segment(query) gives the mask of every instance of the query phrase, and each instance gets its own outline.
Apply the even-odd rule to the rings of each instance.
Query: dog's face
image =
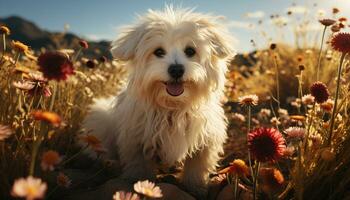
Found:
[[[145,16],[141,18],[138,24],[125,28],[120,36],[112,45],[112,53],[115,58],[122,61],[127,61],[127,64],[131,71],[128,88],[139,98],[154,105],[170,109],[180,109],[186,106],[191,106],[221,93],[224,83],[224,74],[226,70],[226,64],[227,58],[232,57],[233,53],[231,46],[232,41],[224,28],[219,25],[218,18],[212,16],[194,13],[189,10],[175,10],[169,7],[161,12],[151,11]]]

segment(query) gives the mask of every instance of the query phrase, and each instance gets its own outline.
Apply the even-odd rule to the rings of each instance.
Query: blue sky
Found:
[[[330,9],[334,6],[338,7],[342,10],[350,10],[350,0],[252,0],[184,0],[178,1],[174,0],[170,1],[154,0],[132,0],[128,1],[114,0],[69,0],[0,0],[0,17],[15,15],[21,16],[34,22],[44,29],[56,31],[62,31],[65,23],[70,25],[69,31],[80,35],[86,38],[96,40],[105,39],[112,40],[117,34],[117,27],[127,24],[132,23],[135,19],[136,14],[141,14],[145,12],[149,9],[159,9],[163,8],[165,4],[181,5],[183,7],[196,7],[196,11],[213,13],[214,14],[226,16],[229,29],[238,41],[237,48],[240,52],[251,50],[250,40],[253,39],[262,46],[266,43],[261,35],[262,30],[273,37],[273,31],[269,17],[272,14],[280,14],[284,18],[288,9],[295,9],[294,21],[298,21],[301,17],[306,12],[313,17],[322,9],[326,16],[330,16]],[[319,28],[315,17],[313,25],[311,29],[315,31]],[[264,20],[263,24],[259,29],[255,26],[259,20]],[[287,40],[292,40],[290,35],[287,34]],[[313,6],[316,1],[318,5],[315,7]]]

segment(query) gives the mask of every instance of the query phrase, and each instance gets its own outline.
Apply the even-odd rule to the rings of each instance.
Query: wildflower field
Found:
[[[240,55],[248,64],[237,64],[234,58],[227,74],[226,96],[223,102],[229,122],[228,133],[229,138],[225,146],[225,154],[216,173],[211,175],[208,199],[350,199],[350,120],[349,116],[350,98],[350,56],[350,32],[347,18],[342,17],[342,11],[334,7],[330,18],[319,17],[300,21],[296,24],[281,23],[280,17],[294,18],[292,10],[284,15],[270,15],[276,22],[273,26],[281,33],[288,26],[295,26],[302,30],[312,20],[321,27],[320,32],[312,36],[312,40],[302,34],[296,34],[294,39],[304,44],[292,46],[284,44],[272,38],[267,40],[265,46],[251,53]],[[88,58],[83,54],[90,47],[88,42],[81,40],[75,49],[67,49],[64,45],[54,50],[42,49],[36,52],[27,44],[9,39],[13,31],[4,23],[0,28],[1,39],[0,82],[0,199],[24,198],[29,200],[38,199],[69,199],[70,195],[82,194],[94,188],[103,186],[107,181],[117,177],[120,173],[118,163],[103,158],[105,151],[99,140],[82,129],[81,124],[93,99],[117,94],[124,87],[127,71],[120,64],[104,55]],[[115,185],[109,199],[121,200],[162,198],[170,190],[181,191],[177,178],[178,167],[168,171],[160,171],[157,183],[141,180],[130,187]],[[91,149],[97,153],[97,158],[89,158],[83,154],[86,149]],[[256,45],[253,37],[251,45]],[[177,189],[168,186],[175,184]],[[165,186],[159,183],[170,183]]]

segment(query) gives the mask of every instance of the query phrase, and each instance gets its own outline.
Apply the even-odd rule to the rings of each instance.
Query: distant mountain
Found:
[[[63,34],[61,33],[47,31],[40,28],[34,23],[20,17],[16,16],[13,16],[5,18],[0,18],[0,24],[8,26],[11,30],[11,35],[8,37],[12,40],[17,40],[22,42],[30,46],[34,50],[39,50],[44,47],[50,50],[63,49],[61,48],[75,49],[79,49],[79,42],[81,39],[77,35],[70,33]],[[111,55],[109,51],[110,45],[110,41],[99,41],[101,42],[88,41],[89,45],[89,49],[84,50],[84,55],[91,58],[102,56],[102,55],[111,58]]]
[[[22,42],[30,46],[34,50],[39,50],[44,47],[50,50],[55,50],[64,48],[71,49],[78,49],[79,45],[80,37],[72,33],[68,33],[64,34],[63,33],[53,32],[47,31],[42,29],[32,22],[20,17],[16,16],[12,16],[5,18],[0,18],[0,25],[3,24],[7,26],[11,29],[11,35],[8,37],[12,40],[17,40]],[[99,41],[101,42],[88,41],[89,45],[88,49],[84,50],[84,56],[91,58],[95,58],[103,55],[111,59],[110,48],[110,41]],[[248,66],[252,66],[256,60],[253,56],[255,52],[253,52],[247,56],[249,57],[238,54],[232,61],[231,65],[241,66],[243,65]]]

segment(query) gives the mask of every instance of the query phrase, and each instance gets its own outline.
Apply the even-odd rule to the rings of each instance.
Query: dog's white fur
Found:
[[[118,38],[113,42],[111,51],[116,60],[123,61],[130,72],[127,87],[115,100],[109,99],[97,100],[90,113],[84,123],[84,128],[90,131],[101,139],[108,152],[109,156],[114,158],[118,156],[124,167],[123,176],[134,180],[151,179],[155,177],[155,169],[160,164],[156,160],[169,165],[179,162],[184,163],[183,182],[188,189],[197,193],[204,193],[209,173],[214,170],[219,159],[219,154],[223,152],[223,144],[226,138],[226,119],[220,103],[223,93],[227,60],[233,57],[232,40],[219,17],[194,12],[189,9],[175,9],[168,5],[163,11],[155,11],[151,10],[134,25],[124,28]],[[171,79],[167,71],[170,64],[179,63],[184,65],[185,71],[182,79],[184,84],[184,93],[176,97],[169,95],[166,91],[165,82]],[[191,58],[186,57],[184,50],[187,45],[195,48],[196,52],[195,56]],[[152,54],[157,47],[161,47],[166,51],[166,55],[161,59]]]

